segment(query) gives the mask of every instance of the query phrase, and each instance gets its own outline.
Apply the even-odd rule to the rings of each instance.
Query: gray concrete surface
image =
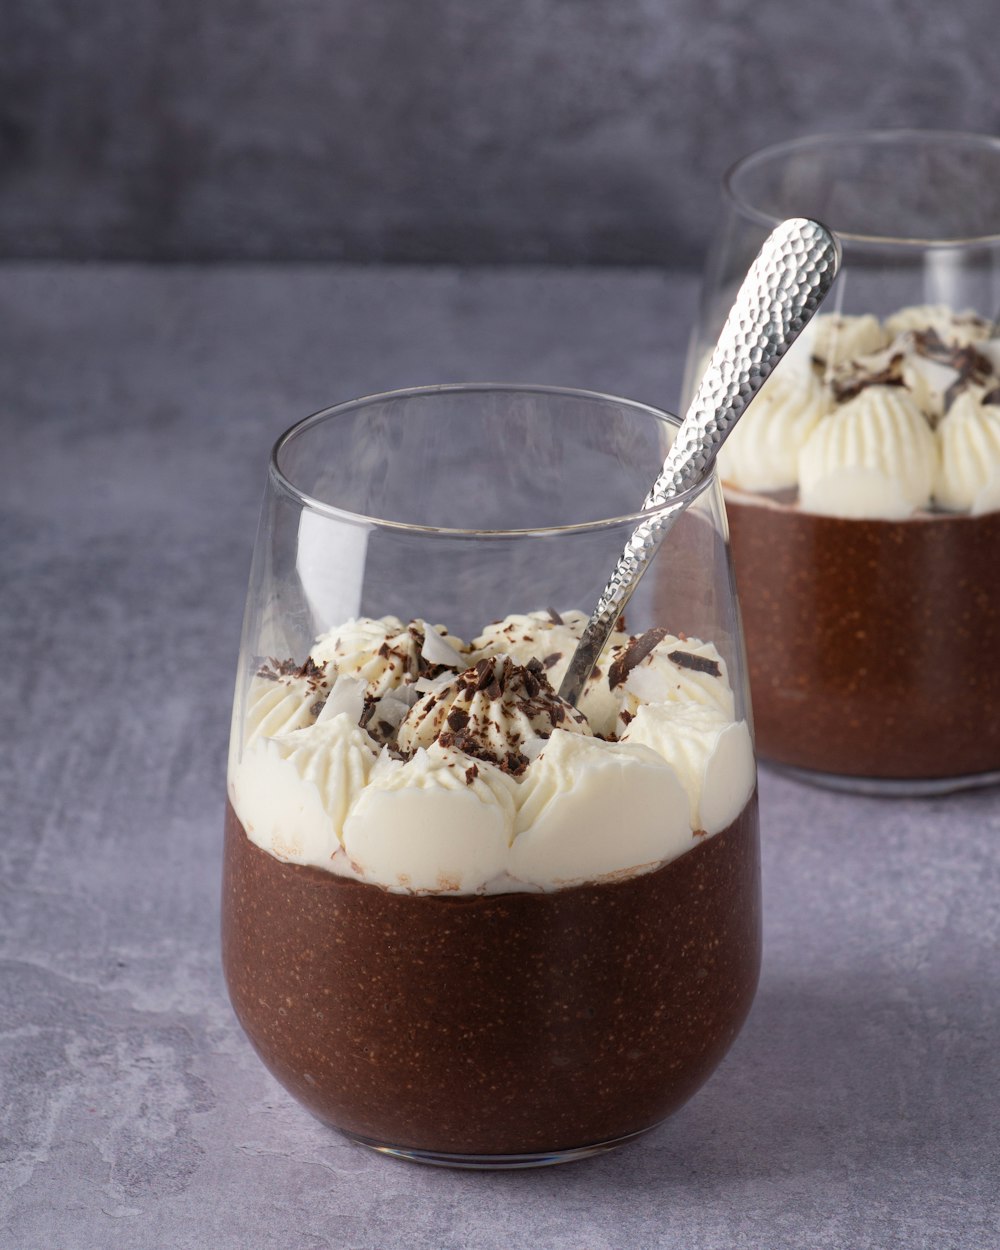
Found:
[[[266,1247],[437,1250],[783,1249],[838,1250],[988,1248],[1000,1243],[997,1142],[1000,1035],[1000,801],[996,791],[920,802],[846,798],[763,776],[767,956],[760,993],[747,1028],[711,1083],[674,1119],[632,1149],[564,1169],[513,1175],[450,1174],[381,1159],[345,1142],[301,1112],[258,1064],[227,1006],[216,949],[225,737],[242,602],[267,446],[289,420],[333,400],[394,385],[466,378],[521,379],[607,388],[652,401],[674,398],[694,284],[653,274],[258,269],[0,266],[2,652],[7,665],[0,760],[0,1241],[1,1250],[254,1250]]]
[[[0,9],[0,256],[307,259],[484,262],[536,261],[686,264],[697,269],[716,213],[719,176],[733,160],[767,142],[830,129],[904,125],[1000,132],[1000,100],[996,88],[997,11],[994,0],[839,0],[835,6],[791,0],[319,0],[87,0],[5,0]]]

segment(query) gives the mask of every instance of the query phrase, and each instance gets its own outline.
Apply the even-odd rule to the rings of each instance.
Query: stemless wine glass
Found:
[[[650,1129],[689,1098],[719,1063],[744,1022],[756,988],[760,956],[759,863],[755,776],[742,651],[720,490],[714,478],[692,492],[692,504],[655,560],[577,712],[554,694],[585,620],[638,517],[636,509],[666,454],[677,420],[625,399],[554,388],[474,385],[407,390],[343,404],[312,416],[281,436],[272,454],[249,591],[233,718],[223,882],[223,961],[232,1004],[265,1066],[310,1112],[360,1143],[420,1161],[480,1168],[561,1162],[609,1148]]]
[[[723,454],[721,465],[746,637],[760,758],[821,784],[876,793],[931,793],[1000,780],[1000,388],[1000,345],[994,320],[1000,303],[1000,139],[940,132],[889,131],[818,136],[767,148],[739,162],[725,178],[725,216],[709,260],[699,322],[691,343],[685,389],[689,395],[747,262],[775,222],[791,215],[815,216],[840,236],[844,261],[825,314],[816,319],[754,402]]]

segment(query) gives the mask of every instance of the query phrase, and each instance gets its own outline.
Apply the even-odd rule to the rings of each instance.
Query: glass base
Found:
[[[370,1140],[351,1134],[345,1134],[349,1139],[381,1154],[411,1162],[434,1166],[473,1170],[508,1170],[544,1167],[575,1162],[614,1150],[647,1134],[653,1128],[649,1128],[611,1140],[581,1147],[559,1150],[500,1155],[453,1154],[391,1145]]]
[[[831,790],[884,798],[905,797],[931,797],[962,791],[982,788],[1000,784],[1000,770],[949,778],[903,779],[846,776],[795,767],[762,760],[771,770],[795,780]]]

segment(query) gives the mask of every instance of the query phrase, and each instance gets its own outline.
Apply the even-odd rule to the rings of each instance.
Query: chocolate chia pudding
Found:
[[[845,777],[906,781],[962,780],[1000,770],[1000,503],[1000,342],[985,319],[936,307],[905,309],[882,323],[873,317],[819,317],[805,349],[797,345],[747,413],[721,459],[732,548],[746,641],[758,747],[762,757],[781,765]]]
[[[806,514],[792,508],[745,501],[728,491],[727,508],[747,646],[757,739],[761,754],[777,763],[846,775],[888,778],[948,778],[1000,769],[1000,578],[994,574],[1000,554],[1000,512],[982,516],[928,516],[902,521],[846,519]]]
[[[576,709],[555,693],[587,620],[582,613],[546,611],[507,616],[467,643],[424,621],[355,619],[319,637],[305,661],[265,659],[236,713],[229,777],[223,904],[223,961],[233,1005],[254,1047],[279,1081],[322,1120],[370,1144],[447,1159],[528,1157],[586,1151],[645,1130],[679,1107],[711,1073],[742,1026],[755,991],[760,959],[759,867],[754,756],[748,724],[739,717],[724,658],[711,643],[655,628],[633,636],[620,625]]]
[[[223,955],[229,992],[240,1022],[265,1064],[285,1088],[320,1119],[361,1139],[444,1154],[501,1155],[556,1151],[616,1140],[652,1127],[683,1104],[713,1071],[738,1033],[753,1000],[760,962],[760,900],[755,798],[730,826],[659,869],[620,881],[548,891],[482,895],[399,894],[313,867],[284,863],[251,843],[230,806],[226,822]]]

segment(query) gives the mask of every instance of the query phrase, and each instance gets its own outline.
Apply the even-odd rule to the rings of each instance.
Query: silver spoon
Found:
[[[721,446],[754,396],[821,304],[837,274],[840,262],[840,244],[826,228],[814,220],[794,218],[782,222],[768,237],[740,287],[706,371],[657,478],[643,503],[643,510],[658,507],[708,477]],[[611,633],[664,537],[692,500],[689,496],[638,524],[622,553],[577,646],[559,690],[560,697],[575,706]]]

